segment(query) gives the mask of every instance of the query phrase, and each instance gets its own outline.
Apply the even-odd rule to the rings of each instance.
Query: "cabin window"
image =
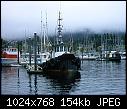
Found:
[[[67,51],[66,48],[67,47],[64,47],[64,51]]]
[[[44,58],[46,58],[46,55],[44,55]]]
[[[59,52],[59,47],[57,47],[57,52]]]
[[[63,50],[64,51],[65,51],[64,48],[65,49],[63,45]]]
[[[126,56],[126,54],[122,54],[122,56]]]
[[[93,56],[93,54],[90,55]]]
[[[16,53],[16,48],[15,51]]]
[[[61,45],[60,50],[61,51],[63,51],[63,47]]]
[[[57,50],[55,46],[55,48],[55,53]]]
[[[16,52],[16,49],[7,49],[11,52]]]
[[[47,57],[50,58],[50,55]]]
[[[40,58],[39,54],[38,56],[37,54],[37,58]]]

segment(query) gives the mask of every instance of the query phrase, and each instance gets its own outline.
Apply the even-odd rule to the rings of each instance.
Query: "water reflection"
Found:
[[[35,95],[39,94],[39,90],[42,90],[42,88],[47,88],[45,87],[39,87],[39,84],[41,84],[39,80],[41,79],[42,80],[48,81],[48,85],[51,86],[50,89],[49,94],[56,95],[62,95],[69,94],[70,90],[74,91],[74,90],[76,86],[80,80],[81,77],[80,72],[77,72],[75,73],[70,76],[65,76],[61,78],[55,77],[57,76],[52,76],[45,73],[41,74],[28,74],[29,76],[29,86],[30,90],[29,93],[32,94],[32,85],[31,86],[32,82],[32,79],[34,79],[34,83],[33,90],[35,92],[33,92]],[[43,91],[40,93],[43,94]]]
[[[11,77],[12,76],[13,76],[18,73],[17,72],[18,69],[14,67],[2,67],[2,73],[6,73],[4,74],[9,76],[5,76],[6,78],[6,79]]]
[[[37,75],[35,75],[34,78],[34,83],[35,91],[35,95],[37,95],[38,88],[37,87]]]
[[[1,88],[2,86],[1,90],[2,88],[2,93],[4,93],[7,94],[5,93],[10,94],[19,94],[20,92],[20,73],[18,72],[20,72],[18,67],[2,67],[2,81]]]
[[[17,83],[18,89],[18,94],[19,94],[20,82],[20,78],[19,71],[19,67],[18,69],[18,79]]]
[[[32,93],[32,89],[31,80],[31,75],[29,75],[29,89],[30,89],[29,93],[31,94]]]
[[[71,95],[76,95],[81,94],[86,95],[106,94],[106,95],[111,94],[116,95],[121,95],[126,94],[126,66],[126,61],[122,60],[120,62],[92,61],[83,61],[82,67],[79,73],[71,73],[75,75],[71,75],[59,77],[48,75],[47,73],[41,74],[28,74],[25,68],[23,67],[2,67],[1,78],[1,94],[23,95]]]
[[[67,75],[63,77],[59,77],[59,78],[55,76],[43,75],[48,79],[50,79],[50,86],[51,84],[53,91],[54,89],[54,93],[52,94],[57,95],[55,94],[61,95],[65,95],[70,94],[70,91],[74,91],[76,87],[79,82],[81,77],[80,72],[71,72],[72,75],[71,76]]]

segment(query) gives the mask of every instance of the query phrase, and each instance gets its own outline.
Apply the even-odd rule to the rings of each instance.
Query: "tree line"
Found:
[[[75,32],[71,33],[63,33],[63,41],[66,45],[71,46],[73,45],[73,50],[76,51],[80,48],[79,47],[80,45],[83,49],[81,50],[84,50],[93,49],[97,51],[101,48],[102,48],[102,44],[105,48],[106,49],[113,49],[114,46],[121,46],[123,50],[124,48],[125,50],[125,33],[123,32],[109,33],[111,32],[107,33],[100,33],[96,34],[98,33],[86,32]],[[19,44],[19,46],[20,50],[25,47],[26,47],[25,42],[28,46],[29,38],[22,40],[18,41],[20,40],[15,41],[11,40],[13,41],[8,41],[1,38],[2,45],[2,49],[5,48],[7,48],[9,46],[13,46],[17,47],[17,44]],[[41,42],[41,37],[39,36],[37,36],[37,40],[38,50],[40,50]],[[56,36],[51,36],[47,39],[49,39],[51,45],[53,46],[55,41],[54,40]],[[35,42],[33,35],[31,38],[31,45],[34,45],[34,40]],[[43,41],[42,44],[43,46]]]

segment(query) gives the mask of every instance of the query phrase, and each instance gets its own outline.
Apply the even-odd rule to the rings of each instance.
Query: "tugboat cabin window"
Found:
[[[92,53],[91,56],[94,56]]]
[[[64,47],[64,51],[67,51],[67,49],[68,48]]]
[[[57,50],[55,46],[55,48],[55,53]]]
[[[65,51],[65,47],[63,45],[63,51]]]
[[[61,46],[60,49],[60,51],[63,51],[63,46]]]
[[[59,47],[57,47],[57,52],[59,52]]]
[[[44,55],[44,58],[46,58],[46,55]]]

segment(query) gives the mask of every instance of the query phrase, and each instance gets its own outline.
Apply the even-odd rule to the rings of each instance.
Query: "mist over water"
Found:
[[[63,19],[62,23],[63,25],[63,32],[71,32],[82,31],[85,29],[83,28],[88,28],[92,31],[96,32],[111,31],[118,31],[125,32],[126,30],[126,2],[124,1],[73,1],[45,1],[2,1],[1,4],[1,37],[3,38],[10,39],[14,39],[19,38],[17,39],[24,38],[25,36],[25,29],[26,31],[26,35],[27,37],[31,36],[35,32],[36,32],[40,35],[41,25],[41,10],[42,12],[42,20],[44,24],[46,21],[46,12],[47,12],[48,32],[49,36],[55,34],[55,30],[57,25],[58,13],[60,11],[61,11],[61,15]]]

